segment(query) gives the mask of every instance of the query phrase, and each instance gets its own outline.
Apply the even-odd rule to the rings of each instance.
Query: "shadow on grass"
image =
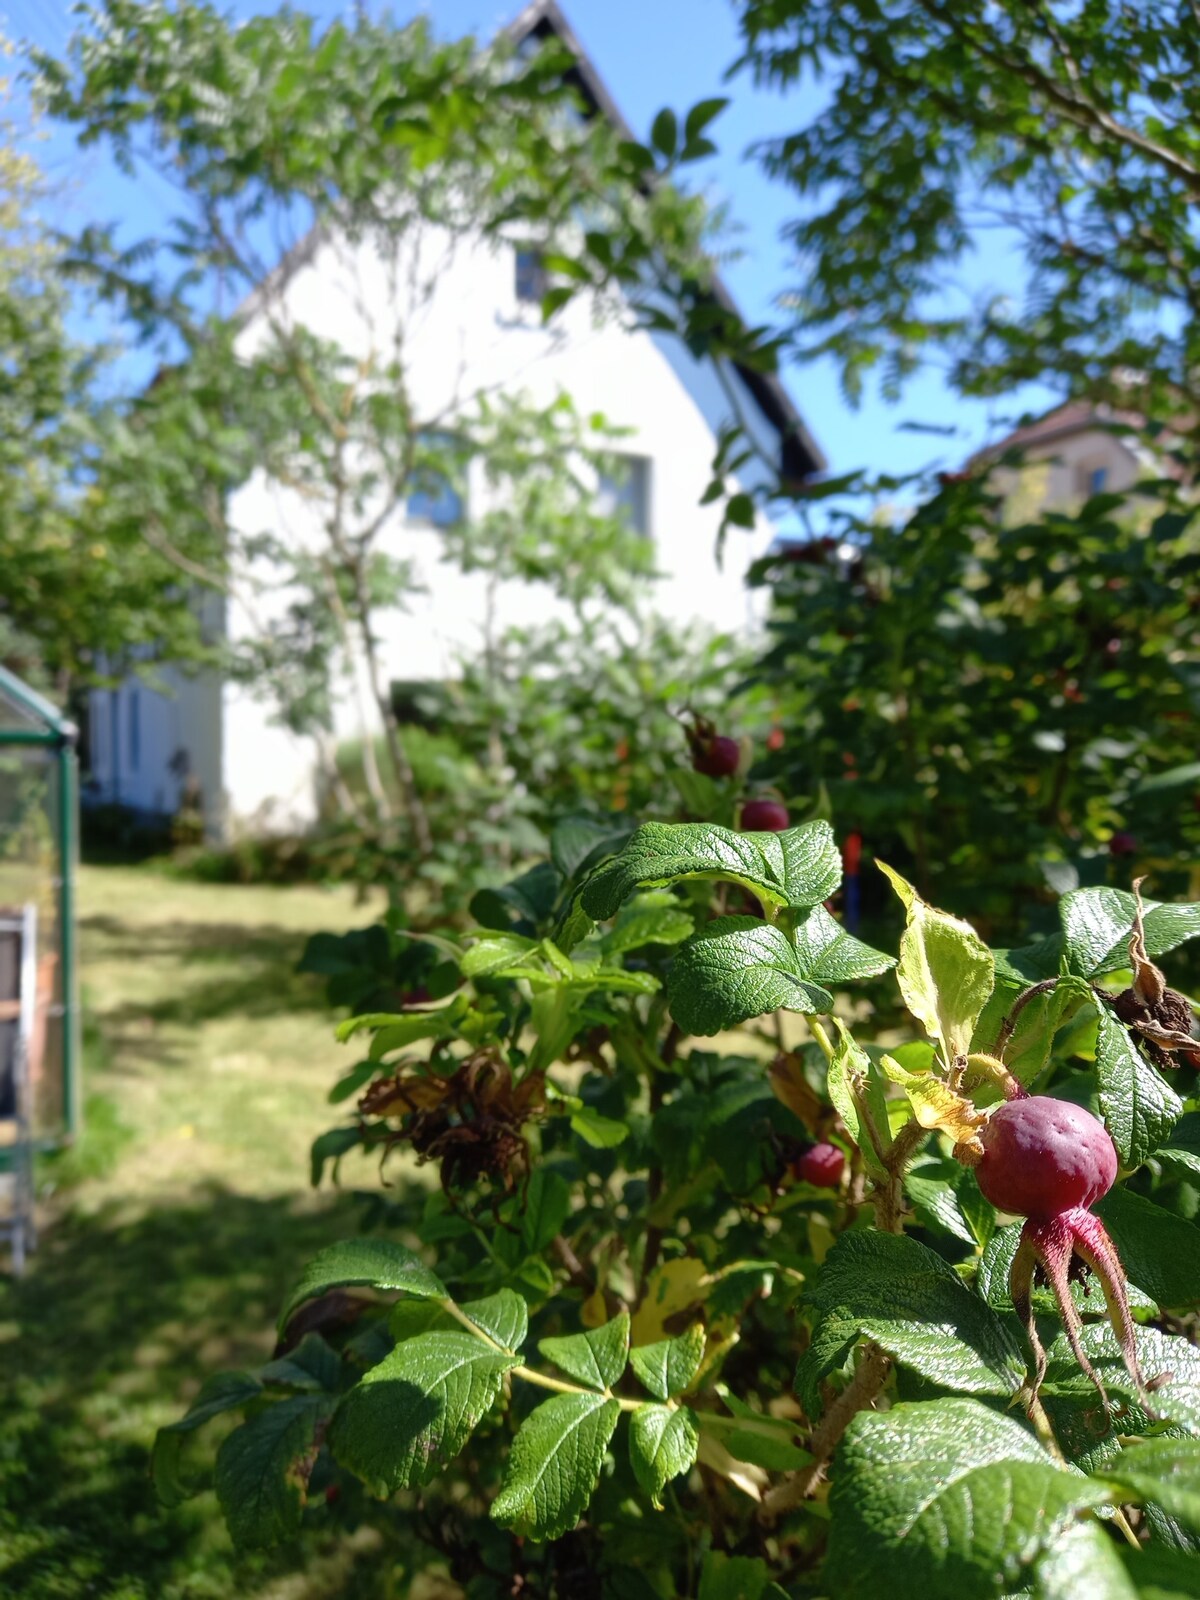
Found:
[[[323,984],[310,975],[296,972],[308,936],[305,932],[276,925],[223,924],[185,921],[148,926],[134,931],[118,918],[99,914],[82,919],[82,928],[102,960],[170,970],[184,975],[186,981],[167,998],[133,1002],[106,1012],[106,1023],[119,1027],[133,1021],[194,1025],[229,1015],[255,1019],[298,1010],[325,1011]],[[225,969],[204,974],[205,965]]]
[[[317,1207],[311,1199],[254,1199],[212,1186],[179,1206],[124,1221],[113,1209],[91,1217],[68,1217],[54,1228],[25,1280],[0,1284],[0,1592],[27,1600],[62,1600],[85,1595],[111,1600],[229,1600],[286,1592],[290,1600],[375,1600],[389,1590],[376,1545],[316,1528],[283,1552],[240,1557],[232,1550],[210,1494],[168,1513],[157,1505],[149,1476],[149,1453],[156,1427],[181,1415],[204,1377],[222,1368],[259,1365],[269,1355],[277,1307],[302,1266],[322,1245],[357,1232],[354,1209],[347,1198]]]

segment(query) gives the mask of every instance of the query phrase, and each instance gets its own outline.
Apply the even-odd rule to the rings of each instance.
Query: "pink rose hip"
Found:
[[[1081,1106],[1044,1096],[1029,1096],[1004,1103],[995,1110],[980,1136],[985,1154],[974,1170],[982,1193],[999,1210],[1044,1221],[1070,1210],[1089,1207],[1111,1189],[1119,1168],[1115,1147],[1102,1122]]]

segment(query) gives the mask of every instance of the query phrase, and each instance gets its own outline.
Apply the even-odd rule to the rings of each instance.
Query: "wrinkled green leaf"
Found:
[[[848,933],[822,905],[817,905],[796,931],[795,948],[798,965],[804,977],[820,985],[834,985],[879,975],[896,965],[895,959],[863,943]]]
[[[521,1357],[497,1351],[466,1331],[431,1331],[399,1345],[344,1396],[330,1432],[330,1444],[336,1458],[379,1496],[428,1482],[461,1451],[475,1426],[497,1399],[504,1373],[521,1364]]]
[[[593,873],[580,891],[583,909],[598,922],[614,916],[627,896],[639,887],[660,887],[689,878],[732,881],[740,884],[771,905],[805,911],[828,898],[841,882],[841,858],[828,823],[819,820],[779,833],[739,833],[712,824],[644,824],[630,838],[619,855]]]
[[[702,1362],[706,1345],[704,1324],[695,1323],[678,1337],[631,1349],[629,1358],[633,1371],[644,1388],[658,1399],[666,1400],[686,1393]]]
[[[539,1405],[523,1423],[514,1440],[503,1486],[492,1505],[491,1516],[504,1528],[539,1541],[558,1538],[574,1528],[595,1490],[604,1456],[621,1412],[618,1401],[596,1393],[561,1394]]]
[[[1026,1362],[1015,1319],[1003,1320],[935,1253],[912,1238],[870,1231],[853,1231],[841,1235],[827,1257],[808,1296],[808,1303],[839,1325],[835,1338],[844,1339],[843,1327],[853,1326],[906,1366],[938,1385],[968,1393],[1013,1394],[1024,1378]]]
[[[333,1400],[323,1395],[297,1395],[259,1412],[225,1438],[218,1452],[215,1473],[216,1494],[233,1542],[243,1549],[277,1544],[293,1536],[299,1529],[308,1477],[315,1454],[316,1427],[331,1413]]]
[[[1135,1167],[1165,1142],[1183,1111],[1182,1102],[1157,1069],[1143,1055],[1117,1017],[1102,1004],[1098,1008],[1096,1067],[1101,1113],[1124,1167]]]
[[[627,1313],[623,1312],[599,1328],[575,1335],[545,1338],[538,1343],[539,1351],[571,1377],[591,1388],[601,1391],[610,1390],[619,1380],[625,1369],[629,1354],[630,1319]]]
[[[420,1297],[444,1299],[449,1295],[441,1280],[414,1253],[399,1244],[383,1239],[361,1238],[335,1244],[322,1251],[308,1264],[300,1280],[288,1296],[279,1319],[281,1331],[299,1305],[334,1288],[366,1286],[379,1290],[401,1290]]]
[[[1113,888],[1080,889],[1064,896],[1059,905],[1069,969],[1084,977],[1095,977],[1129,966],[1129,942],[1137,909],[1133,894]],[[1147,953],[1152,958],[1169,952],[1187,940],[1200,936],[1200,904],[1164,903],[1144,899],[1144,930]]]
[[[699,1438],[698,1420],[688,1407],[673,1409],[666,1406],[647,1403],[631,1413],[629,1437],[630,1457],[637,1481],[656,1506],[660,1506],[660,1496],[667,1482],[687,1472],[695,1462]]]
[[[782,1008],[811,1014],[831,1011],[834,999],[826,990],[802,978],[794,948],[781,928],[752,917],[726,916],[709,922],[677,952],[670,971],[668,994],[673,1016],[686,1033],[707,1037],[751,1018]]]
[[[877,1600],[880,1594],[924,1596],[926,1600],[945,1600],[1006,1595],[1027,1585],[1037,1562],[1077,1511],[1112,1498],[1106,1486],[1062,1470],[1021,1424],[974,1401],[950,1398],[922,1403],[900,1403],[885,1414],[860,1413],[852,1423],[835,1458],[830,1504],[832,1524],[825,1579],[828,1590],[843,1600]]]
[[[1102,1468],[1102,1477],[1121,1485],[1139,1499],[1156,1503],[1173,1518],[1194,1532],[1200,1532],[1200,1439],[1157,1438],[1143,1441],[1124,1449]]]

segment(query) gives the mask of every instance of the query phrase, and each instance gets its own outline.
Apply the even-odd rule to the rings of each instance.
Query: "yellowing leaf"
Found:
[[[669,1335],[664,1325],[670,1318],[704,1300],[709,1284],[709,1279],[704,1263],[690,1256],[662,1263],[651,1275],[644,1298],[634,1315],[631,1327],[631,1342],[638,1346],[654,1343]]]
[[[908,920],[901,940],[897,979],[907,1007],[939,1049],[947,1069],[968,1054],[975,1026],[995,984],[995,959],[970,924],[930,906],[920,898],[913,886],[883,862],[877,862],[905,906]]]
[[[969,1100],[931,1073],[911,1073],[888,1055],[881,1057],[881,1066],[889,1078],[903,1088],[918,1122],[923,1128],[940,1130],[950,1136],[956,1144],[972,1142],[986,1119]]]
[[[603,1292],[598,1288],[584,1301],[581,1310],[581,1321],[586,1329],[596,1329],[603,1325],[608,1319],[608,1312]]]
[[[697,1454],[699,1461],[720,1475],[754,1500],[761,1502],[763,1489],[769,1481],[768,1474],[761,1468],[751,1463],[737,1460],[721,1442],[708,1433],[701,1431]]]

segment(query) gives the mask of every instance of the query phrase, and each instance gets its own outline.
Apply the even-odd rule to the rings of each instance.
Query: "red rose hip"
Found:
[[[837,1187],[841,1180],[845,1164],[844,1153],[834,1145],[827,1143],[818,1143],[807,1150],[790,1165],[795,1178],[818,1187]]]
[[[715,778],[729,777],[736,773],[741,759],[741,750],[739,742],[729,736],[717,735],[705,744],[698,745],[694,751],[692,764],[695,770],[705,775]]]
[[[781,802],[766,798],[748,800],[744,805],[741,812],[740,825],[743,831],[770,831],[777,832],[786,830],[789,825],[788,812]]]
[[[1103,1123],[1083,1107],[1046,1096],[1032,1096],[1009,1101],[996,1108],[980,1136],[984,1154],[974,1170],[982,1193],[999,1210],[1045,1221],[1069,1210],[1089,1207],[1109,1191],[1117,1175],[1118,1163],[1115,1147]]]

